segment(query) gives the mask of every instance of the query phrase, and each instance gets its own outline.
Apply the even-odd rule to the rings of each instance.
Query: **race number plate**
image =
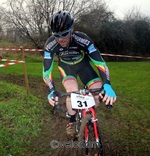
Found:
[[[95,105],[95,103],[94,99],[92,95],[81,95],[73,93],[71,93],[71,100],[72,108],[75,109],[82,109],[89,108]]]

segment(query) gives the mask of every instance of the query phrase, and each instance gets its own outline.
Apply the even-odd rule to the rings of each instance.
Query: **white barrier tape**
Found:
[[[0,51],[5,51],[3,50],[10,51],[20,51],[22,49],[19,48],[0,48]],[[45,51],[42,49],[32,49],[28,48],[30,49],[23,49],[25,51],[34,51],[36,52],[41,51]]]
[[[138,56],[133,56],[125,55],[113,54],[101,53],[101,55],[108,56],[120,57],[129,58],[133,58],[146,59],[150,59],[150,57]],[[13,51],[19,51],[22,49],[18,48],[0,48],[0,51],[4,50]],[[28,48],[30,49],[24,49],[24,51],[28,51],[41,52],[39,51],[43,52],[45,50],[41,49],[32,49]]]
[[[9,51],[20,51],[22,49],[18,48],[0,48],[0,51],[4,50]]]
[[[25,63],[25,61],[16,61],[14,62],[2,64],[0,64],[0,67],[4,67],[16,64],[21,63]]]
[[[24,49],[24,51],[34,51],[36,52],[41,51],[45,51],[42,49]]]
[[[123,55],[113,54],[101,53],[101,55],[108,56],[122,57],[127,58],[135,58],[146,59],[150,59],[150,57],[139,56],[135,56]]]
[[[14,62],[19,60],[14,60],[4,59],[0,59],[0,61],[9,62]]]

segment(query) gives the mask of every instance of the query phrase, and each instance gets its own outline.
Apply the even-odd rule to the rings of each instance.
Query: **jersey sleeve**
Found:
[[[90,43],[88,47],[87,48],[87,52],[90,59],[97,68],[101,77],[103,81],[103,83],[107,83],[110,84],[110,81],[109,70],[107,66],[100,53],[100,52],[96,46],[95,48],[95,46],[91,39],[89,38]]]
[[[45,81],[47,81],[46,78],[47,77],[48,77],[51,83],[52,87],[53,88],[54,88],[54,84],[52,78],[52,71],[54,62],[54,58],[53,54],[50,53],[50,51],[46,51],[45,49],[44,54],[43,69],[43,79],[46,85],[48,86],[47,82]]]

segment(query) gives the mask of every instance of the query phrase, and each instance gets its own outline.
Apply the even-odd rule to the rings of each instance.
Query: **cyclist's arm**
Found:
[[[76,34],[80,37],[79,38],[81,37],[82,41],[81,39],[82,43],[80,44],[83,45],[85,53],[86,51],[90,59],[94,64],[97,68],[100,74],[101,79],[102,77],[103,83],[105,83],[110,84],[109,73],[108,67],[107,66],[101,55],[99,50],[97,49],[99,48],[96,48],[93,42],[90,37],[83,33],[79,32]]]
[[[54,58],[53,54],[52,54],[48,51],[45,50],[44,52],[44,56],[43,69],[43,79],[46,85],[48,86],[46,82],[45,76],[46,77],[47,75],[52,85],[52,89],[56,88],[54,86],[54,84],[52,78],[52,72],[53,68]]]
[[[97,68],[103,81],[103,83],[105,83],[110,84],[110,80],[108,67],[107,66],[101,55],[99,50],[93,45],[95,44],[91,44],[88,48],[88,55],[90,59],[94,64]]]

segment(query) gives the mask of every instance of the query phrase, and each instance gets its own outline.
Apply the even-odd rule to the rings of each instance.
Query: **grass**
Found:
[[[110,72],[111,79],[112,85],[117,94],[117,101],[115,104],[113,109],[108,113],[104,105],[101,105],[97,112],[100,119],[101,129],[106,138],[105,142],[109,142],[109,146],[113,148],[116,155],[120,155],[144,156],[148,156],[150,151],[148,141],[150,138],[149,132],[150,132],[149,126],[150,120],[150,100],[149,96],[150,90],[149,85],[149,81],[150,69],[149,71],[150,62],[107,62]],[[10,88],[10,84],[2,82],[0,84],[0,101],[1,99],[0,105],[2,112],[1,118],[3,122],[2,123],[2,130],[1,130],[3,143],[3,145],[1,141],[2,150],[6,150],[3,152],[11,153],[13,150],[17,152],[17,150],[21,151],[23,146],[24,145],[19,145],[20,149],[15,149],[16,139],[17,136],[19,141],[19,139],[24,139],[23,135],[24,136],[34,136],[38,133],[32,130],[37,128],[37,120],[42,112],[39,112],[37,108],[41,106],[37,104],[39,100],[33,96],[28,99],[24,98],[25,96],[23,89],[18,86],[14,86]],[[26,60],[27,72],[29,77],[37,77],[42,79],[42,59],[40,56],[37,60],[33,57],[26,56]],[[21,64],[0,68],[1,72],[0,73],[1,74],[9,75],[10,73],[13,75],[23,75],[23,68]],[[54,67],[53,78],[59,78],[59,74],[56,65]],[[20,110],[24,111],[24,117],[22,113],[20,115]],[[13,144],[8,146],[8,142],[13,142]],[[24,130],[28,127],[25,125],[29,125],[29,130]],[[32,117],[32,119],[27,117]],[[5,97],[9,97],[8,99]]]
[[[30,94],[30,95],[27,99],[26,93],[24,88],[19,86],[0,81],[0,128],[0,154],[1,156],[12,155],[20,155],[26,152],[26,147],[29,146],[31,140],[36,136],[37,136],[41,128],[42,124],[42,122],[41,117],[43,112],[43,108],[41,104],[41,101],[36,97]]]
[[[117,101],[114,106],[110,113],[106,113],[105,107],[98,112],[99,116],[103,116],[103,121],[101,125],[102,130],[108,138],[110,143],[115,149],[119,156],[119,152],[123,155],[148,156],[149,150],[148,140],[150,139],[149,131],[150,132],[149,126],[150,120],[150,109],[149,105],[150,101],[149,95],[150,91],[149,84],[149,78],[150,72],[149,68],[150,62],[119,62],[115,63],[108,63],[111,75],[112,85],[115,90],[117,94]]]
[[[119,94],[126,95],[128,99],[129,98],[133,99],[134,97],[134,101],[139,102],[146,103],[150,102],[150,99],[148,94],[146,93],[149,92],[150,92],[149,83],[149,76],[150,72],[149,68],[150,62],[123,62],[125,63],[117,62],[113,68],[111,62],[109,66],[109,67],[111,71],[113,71],[114,69],[115,72],[111,72],[111,77],[113,78],[112,82],[114,83],[116,88],[119,89]],[[120,78],[117,78],[117,74],[118,76]],[[146,96],[143,96],[144,95]]]
[[[16,45],[11,42],[5,40],[1,40],[0,43],[0,47],[4,47],[2,48],[8,47],[6,48],[11,47],[16,47]]]

